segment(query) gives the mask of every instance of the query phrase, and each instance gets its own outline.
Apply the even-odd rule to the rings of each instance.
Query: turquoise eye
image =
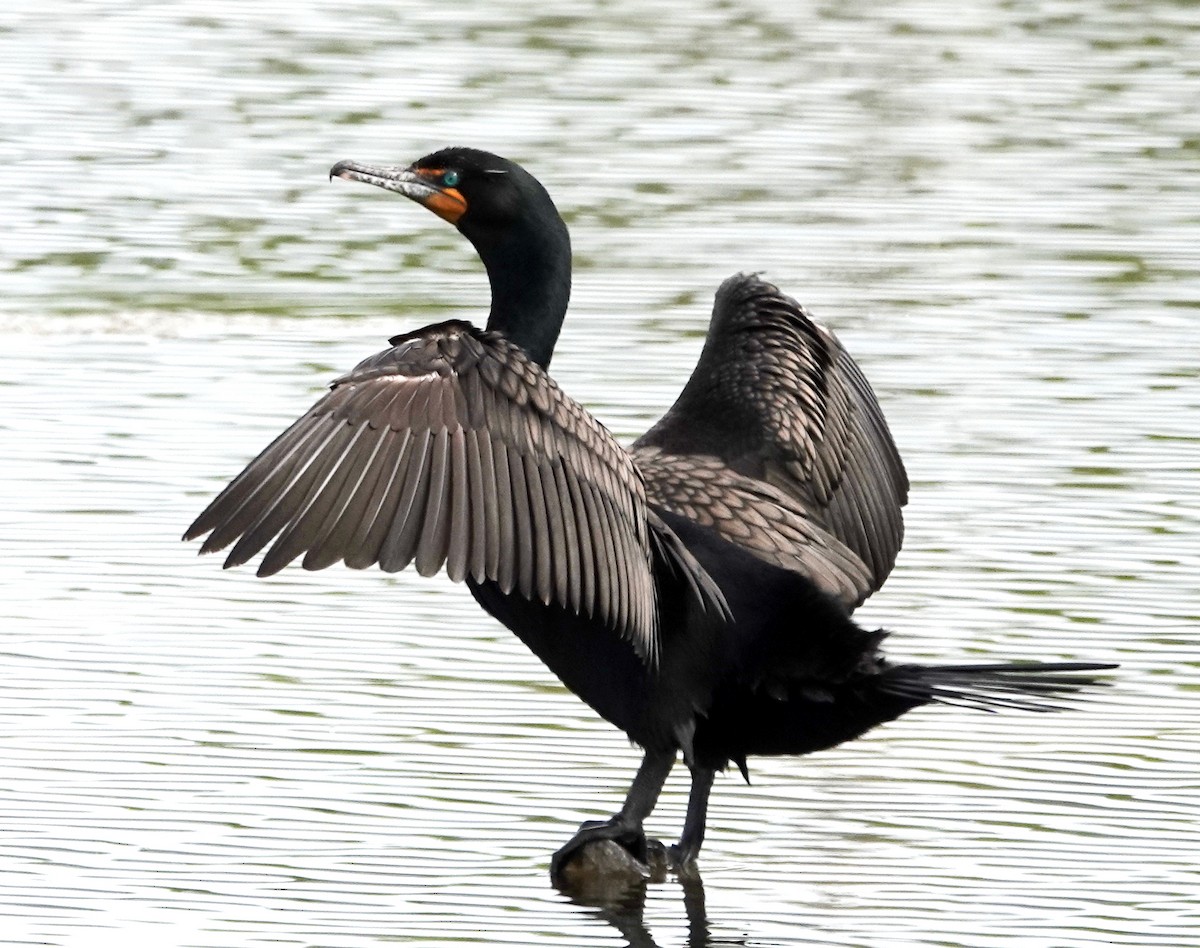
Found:
[[[459,173],[455,171],[449,171],[443,174],[442,179],[443,185],[447,187],[453,187],[457,185],[460,179]]]

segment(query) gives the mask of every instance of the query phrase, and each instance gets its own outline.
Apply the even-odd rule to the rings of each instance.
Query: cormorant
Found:
[[[407,196],[452,224],[475,246],[489,277],[493,301],[485,330],[455,319],[396,336],[388,348],[360,363],[244,469],[188,528],[185,540],[207,534],[201,553],[235,544],[224,566],[241,565],[269,545],[257,574],[271,575],[299,556],[308,570],[336,563],[394,571],[413,563],[423,576],[444,569],[547,664],[566,686],[644,749],[645,757],[620,811],[608,821],[586,823],[551,861],[555,873],[587,841],[612,839],[644,858],[644,824],[680,751],[693,776],[685,827],[669,856],[681,868],[694,861],[704,838],[708,799],[715,772],[752,755],[801,754],[832,747],[930,701],[983,708],[1052,709],[1045,696],[1077,690],[1094,678],[1077,674],[1113,666],[1080,663],[929,666],[890,663],[879,651],[884,632],[861,629],[849,614],[885,581],[901,544],[907,476],[872,389],[837,338],[776,287],[753,275],[734,275],[719,288],[703,353],[674,407],[627,451],[546,372],[568,306],[572,262],[567,228],[542,184],[516,163],[470,148],[446,148],[401,168],[338,162],[329,176],[364,182]]]

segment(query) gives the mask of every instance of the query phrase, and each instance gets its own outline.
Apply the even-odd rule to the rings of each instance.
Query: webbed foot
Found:
[[[569,872],[579,873],[649,877],[653,871],[653,864],[665,865],[665,848],[656,840],[648,840],[640,826],[631,825],[617,816],[604,821],[589,821],[582,824],[577,833],[551,857],[550,873],[553,880],[564,881]],[[650,858],[652,853],[658,855],[657,859]]]

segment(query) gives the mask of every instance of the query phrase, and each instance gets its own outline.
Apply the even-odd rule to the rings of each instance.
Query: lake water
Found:
[[[1183,946],[1200,943],[1198,784],[1200,661],[1200,202],[1200,8],[1187,3],[902,1],[891,4],[642,3],[264,4],[51,1],[0,14],[0,151],[5,167],[0,255],[0,443],[6,474],[0,511],[0,944],[225,946],[510,945]],[[946,662],[1023,658],[1120,661],[1114,685],[1065,715],[998,715],[925,708],[850,745],[811,758],[752,761],[753,784],[718,778],[699,889],[667,881],[621,907],[575,904],[547,883],[548,856],[581,821],[614,811],[639,756],[449,582],[336,569],[257,580],[177,541],[206,500],[334,377],[397,333],[446,316],[482,319],[488,291],[471,249],[450,228],[400,198],[325,178],[339,158],[407,162],[445,143],[473,143],[521,160],[548,185],[572,227],[579,269],[554,375],[624,440],[638,435],[671,401],[696,360],[714,287],[733,270],[761,270],[833,325],[873,381],[914,480],[906,543],[893,578],[860,612],[863,623],[894,628],[891,655]],[[687,786],[679,775],[647,828],[670,838],[681,824]]]

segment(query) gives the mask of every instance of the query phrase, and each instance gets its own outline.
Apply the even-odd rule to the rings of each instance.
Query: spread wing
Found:
[[[840,588],[843,601],[854,607],[880,586],[892,568],[903,538],[902,507],[907,499],[908,479],[876,398],[860,369],[831,332],[816,323],[802,306],[756,276],[739,275],[726,280],[717,293],[709,335],[695,370],[673,408],[634,446],[639,458],[647,448],[678,457],[707,456],[729,469],[726,477],[707,476],[706,485],[692,493],[690,505],[695,511],[705,507],[715,524],[725,521],[724,533],[736,533],[734,510],[757,510],[768,500],[770,488],[778,492],[776,520],[790,524],[772,543],[790,546],[796,561],[826,589]],[[655,478],[651,500],[684,513],[677,490]],[[737,540],[762,556],[764,537]],[[846,562],[847,552],[861,565]]]
[[[241,565],[269,545],[257,574],[271,575],[302,554],[305,569],[321,569],[340,560],[357,569],[376,564],[389,573],[413,563],[423,576],[443,567],[453,580],[494,581],[501,589],[596,617],[632,641],[643,657],[654,655],[657,631],[653,557],[666,551],[694,572],[703,570],[676,543],[653,532],[667,530],[648,509],[643,482],[631,459],[610,434],[519,349],[499,335],[449,321],[391,340],[394,346],[362,362],[245,468],[190,526],[185,540],[209,533],[201,553],[234,545],[224,566]]]

